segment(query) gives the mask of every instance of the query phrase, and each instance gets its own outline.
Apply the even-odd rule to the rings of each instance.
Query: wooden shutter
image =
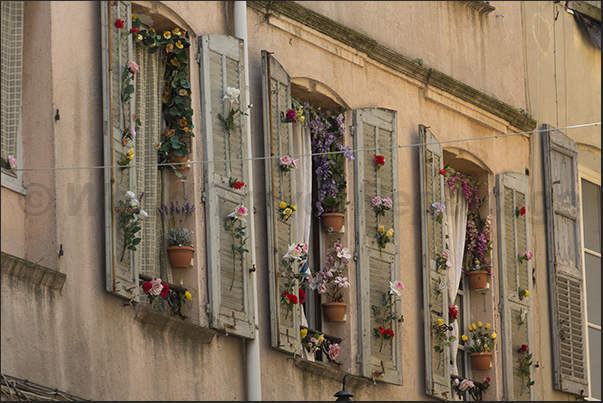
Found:
[[[372,149],[384,147],[384,149],[357,153],[355,160],[355,200],[357,215],[356,249],[358,254],[357,279],[360,305],[359,310],[359,324],[362,371],[363,376],[398,385],[402,385],[402,348],[401,323],[394,319],[389,326],[394,332],[394,338],[390,341],[385,341],[380,353],[381,340],[373,336],[373,328],[380,326],[373,313],[372,305],[381,306],[384,294],[389,292],[390,281],[400,280],[401,273],[399,259],[400,237],[399,213],[396,209],[398,193],[397,122],[397,112],[380,108],[366,108],[353,111],[354,149]],[[370,201],[376,196],[392,199],[394,208],[378,218]],[[395,231],[391,242],[380,250],[377,242],[378,225],[383,225],[386,231],[391,228]],[[378,172],[374,161],[375,154],[385,156],[385,163]],[[401,313],[400,302],[396,312]]]
[[[124,243],[123,232],[120,227],[119,216],[112,210],[119,200],[124,200],[125,193],[130,189],[137,194],[135,169],[130,168],[123,171],[116,167],[118,160],[122,159],[133,145],[123,146],[121,141],[124,128],[134,128],[134,99],[130,100],[126,105],[124,114],[122,113],[121,90],[122,73],[128,62],[133,60],[132,34],[121,39],[121,29],[114,26],[117,19],[124,20],[124,30],[131,29],[131,3],[122,1],[114,2],[103,1],[101,5],[103,79],[103,134],[105,177],[105,227],[106,249],[106,284],[107,290],[121,297],[138,301],[139,293],[138,281],[137,252],[127,250],[122,261],[120,261]],[[131,166],[136,165],[136,155],[134,155]]]
[[[525,343],[533,354],[535,350],[532,299],[536,297],[532,292],[532,260],[519,262],[518,256],[528,250],[532,252],[530,238],[530,210],[528,180],[526,175],[515,173],[505,173],[497,175],[496,192],[497,197],[498,247],[500,278],[500,289],[502,313],[502,356],[504,372],[504,388],[505,400],[535,400],[536,394],[534,387],[528,388],[524,386],[528,379],[521,377],[519,359],[528,355],[523,352],[519,352],[519,348]],[[531,293],[528,298],[519,299],[519,290],[527,290]],[[517,216],[516,209],[526,207],[526,214]],[[530,369],[530,379],[534,381],[535,375],[533,365]],[[519,319],[523,314],[523,320]]]
[[[449,348],[444,348],[444,353],[436,353],[433,347],[438,344],[433,327],[439,317],[448,325],[448,308],[449,304],[447,292],[437,293],[438,278],[447,283],[447,275],[437,274],[436,254],[441,253],[445,246],[445,234],[444,221],[438,223],[431,207],[432,203],[437,202],[445,205],[444,184],[443,176],[439,174],[438,168],[443,168],[443,150],[434,135],[423,125],[419,125],[419,141],[423,144],[420,149],[419,162],[421,197],[422,249],[424,300],[424,323],[426,370],[426,393],[436,398],[445,399],[450,398],[450,369]]]
[[[239,105],[244,111],[249,103],[246,97],[245,69],[243,53],[243,40],[225,35],[204,35],[199,38],[201,93],[204,151],[204,159],[209,162],[205,164],[205,185],[207,256],[210,302],[210,323],[213,328],[248,338],[255,338],[253,311],[253,290],[251,286],[251,266],[249,253],[237,253],[233,258],[231,234],[224,229],[228,214],[232,213],[239,204],[249,207],[249,186],[244,186],[240,191],[230,187],[228,179],[233,178],[248,184],[251,174],[247,168],[249,132],[245,119],[239,114],[235,117],[236,127],[232,130],[229,144],[226,130],[218,115],[228,116],[230,104],[222,99],[228,86],[240,89]],[[250,211],[247,221],[253,220],[253,212]],[[250,236],[249,225],[245,236]],[[245,247],[251,248],[249,240]]]
[[[551,131],[543,133],[543,139],[546,219],[547,227],[547,260],[552,308],[554,380],[555,389],[579,395],[588,393],[588,379],[585,348],[586,326],[582,262],[580,215],[580,203],[577,161],[577,147],[575,142],[561,132],[543,124],[543,128]]]
[[[270,292],[271,328],[272,347],[292,353],[301,352],[300,322],[299,324],[300,311],[299,304],[295,305],[293,311],[287,315],[287,308],[280,303],[280,296],[285,290],[285,282],[290,281],[284,274],[284,268],[281,262],[288,249],[288,245],[302,241],[293,239],[295,220],[284,221],[279,217],[278,206],[281,200],[292,204],[295,193],[295,183],[292,172],[280,171],[278,158],[268,158],[265,163],[266,177],[266,195],[267,213],[269,277]],[[291,87],[289,75],[276,59],[266,51],[262,50],[262,85],[265,157],[276,157],[293,155],[293,137],[292,123],[282,123],[282,115],[291,107]],[[294,292],[298,296],[298,288]]]

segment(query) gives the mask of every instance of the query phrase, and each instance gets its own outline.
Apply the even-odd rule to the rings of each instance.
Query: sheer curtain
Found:
[[[461,189],[457,189],[454,196],[451,195],[449,187],[445,186],[446,207],[445,212],[447,241],[449,252],[449,260],[452,264],[451,268],[447,270],[448,282],[449,301],[454,304],[460,283],[462,272],[462,263],[465,240],[468,208],[468,204],[463,195]],[[456,362],[456,357],[458,350],[459,330],[458,326],[459,320],[457,319],[452,325],[453,329],[450,334],[456,337],[456,340],[451,342],[450,350],[451,364],[451,375],[458,375],[458,370]]]
[[[294,221],[294,235],[295,242],[301,242],[310,243],[310,232],[312,208],[311,202],[312,190],[312,160],[310,155],[311,151],[311,137],[309,132],[309,128],[297,123],[293,123],[293,154],[292,158],[299,160],[299,168],[289,172],[294,176],[296,192],[292,204],[296,205],[297,210],[291,217]],[[303,326],[308,326],[308,322],[305,313],[303,305],[300,305],[300,324]],[[314,356],[307,354],[306,350],[302,348],[302,357],[309,360],[314,361]],[[306,262],[301,268],[300,272],[306,271],[310,274],[310,269]],[[296,157],[303,154],[305,156]]]

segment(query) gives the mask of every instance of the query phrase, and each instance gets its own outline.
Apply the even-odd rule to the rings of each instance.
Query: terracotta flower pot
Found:
[[[467,274],[469,284],[472,289],[478,289],[485,288],[487,283],[488,277],[487,271],[468,271]]]
[[[347,306],[347,303],[337,302],[328,302],[322,304],[323,310],[325,314],[327,321],[332,322],[341,322],[345,314],[345,310]]]
[[[333,232],[338,233],[341,229],[345,215],[340,213],[322,213],[320,217],[324,230],[329,233]]]
[[[474,369],[479,370],[485,370],[489,369],[492,356],[492,352],[483,352],[479,353],[475,353],[469,354],[471,358]]]
[[[171,156],[169,162],[172,163],[179,163],[175,165],[172,166],[179,170],[183,170],[187,168],[186,164],[188,160],[188,153],[186,156],[182,157],[174,155]]]
[[[170,262],[172,268],[187,268],[190,266],[194,251],[194,248],[190,246],[171,246],[167,248],[168,255]]]

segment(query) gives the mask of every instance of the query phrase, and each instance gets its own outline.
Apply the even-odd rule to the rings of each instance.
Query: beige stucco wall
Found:
[[[59,271],[67,276],[61,292],[2,275],[2,372],[95,400],[245,400],[245,342],[237,337],[218,334],[206,344],[189,335],[157,328],[140,319],[140,311],[105,291],[104,180],[102,169],[24,172],[25,197],[2,187],[2,251]],[[250,100],[256,106],[251,110],[253,156],[263,156],[263,139],[260,51],[269,50],[293,78],[311,78],[329,87],[351,108],[384,107],[398,111],[400,194],[401,241],[404,322],[402,326],[404,386],[368,385],[354,388],[355,400],[426,400],[422,294],[419,165],[418,148],[407,146],[418,142],[418,124],[425,124],[440,141],[493,136],[517,131],[501,119],[379,65],[347,47],[329,47],[323,35],[296,25],[285,17],[275,20],[248,9]],[[23,147],[26,168],[99,166],[103,165],[100,6],[97,2],[29,2],[26,6],[26,26]],[[300,2],[412,59],[419,58],[426,64],[519,109],[534,104],[524,89],[525,50],[520,47],[522,10],[518,2],[491,2],[497,10],[485,16],[450,2]],[[323,379],[297,368],[292,357],[271,348],[268,273],[265,247],[266,225],[264,161],[253,162],[260,339],[263,400],[329,400],[342,387],[339,380]],[[444,150],[461,149],[488,172],[490,213],[496,214],[492,190],[497,173],[534,171],[535,143],[526,136],[445,143]],[[139,2],[198,35],[210,33],[232,34],[232,4],[223,2],[176,2]],[[173,275],[176,283],[181,277],[194,296],[184,308],[192,323],[206,326],[207,280],[203,247],[197,247],[194,267]],[[351,284],[347,322],[328,325],[327,332],[344,336],[343,369],[358,375],[356,356],[358,337],[355,300],[356,284]],[[472,298],[474,320],[490,321],[500,330],[498,276],[495,268],[490,291]],[[182,188],[197,207],[196,245],[205,245],[202,165],[196,165]],[[203,141],[200,116],[198,65],[193,61],[196,51],[191,49],[191,83],[196,137],[192,140],[196,160],[201,160]],[[488,401],[502,398],[502,362],[498,345],[492,369],[477,375],[493,377],[492,387],[483,397]],[[543,365],[538,377],[539,398],[568,396],[548,393],[551,381]],[[535,264],[539,270],[545,259],[544,245],[535,240]],[[353,249],[354,221],[349,213],[344,240]],[[546,350],[547,321],[543,314],[539,349]],[[546,287],[544,276],[539,276],[536,291]],[[42,203],[47,196],[46,207],[41,214],[33,214]],[[58,245],[63,245],[64,257],[57,257]],[[55,110],[60,109],[61,120],[54,121]],[[544,298],[538,311],[547,312]],[[504,24],[493,14],[505,14]],[[293,33],[301,28],[304,39]],[[346,143],[353,144],[348,130]],[[47,192],[34,192],[36,185]],[[349,276],[355,280],[354,266]]]

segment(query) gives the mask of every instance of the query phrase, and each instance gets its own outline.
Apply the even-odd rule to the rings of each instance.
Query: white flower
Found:
[[[288,251],[284,256],[284,258],[293,258],[299,260],[301,260],[302,248],[301,248],[296,244],[292,244],[288,246]]]
[[[228,215],[228,217],[232,217],[236,220],[241,220],[245,222],[247,221],[243,218],[248,215],[248,209],[241,205],[238,205],[232,213]]]
[[[334,280],[336,284],[340,287],[347,287],[350,285],[348,281],[348,278],[346,277],[337,276],[335,280]]]
[[[8,157],[10,168],[13,169],[17,166],[17,161],[13,154],[9,154]]]
[[[444,212],[445,208],[446,207],[442,204],[437,202],[433,202],[431,206],[433,209],[436,215],[437,215]]]
[[[441,293],[446,289],[448,288],[448,285],[442,282],[441,281],[438,285],[437,289],[439,293]]]
[[[138,207],[140,206],[140,202],[136,199],[131,199],[129,203],[131,207]]]
[[[159,277],[158,279],[152,279],[152,287],[150,291],[149,289],[149,294],[153,296],[159,296],[163,288],[162,281]]]
[[[223,100],[227,100],[231,103],[233,103],[238,102],[238,98],[240,94],[240,90],[236,88],[231,87],[227,87]]]
[[[347,247],[346,247],[337,252],[338,259],[339,258],[344,258],[349,260],[350,258],[351,260],[351,255],[350,255]]]
[[[404,286],[401,281],[396,281],[392,283],[390,280],[390,294],[395,294],[399,296],[401,296],[400,290],[401,292],[404,288]]]
[[[131,191],[127,191],[125,195],[125,200],[128,201],[129,201],[135,198],[135,193]]]
[[[142,210],[141,209],[139,215],[138,213],[138,218],[139,220],[143,220],[149,217],[148,213],[146,211]]]

